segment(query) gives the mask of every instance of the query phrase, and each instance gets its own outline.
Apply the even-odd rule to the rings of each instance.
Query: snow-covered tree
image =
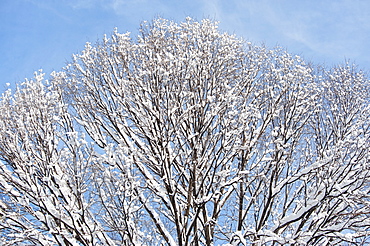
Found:
[[[181,23],[160,19],[142,24],[139,37],[133,40],[129,33],[121,34],[116,31],[95,45],[88,44],[63,71],[54,73],[47,82],[39,72],[34,79],[20,84],[14,93],[5,92],[0,102],[0,236],[5,245],[177,245],[310,245],[367,244],[370,234],[370,174],[369,81],[364,73],[348,63],[328,70],[315,67],[279,48],[271,50],[248,43],[234,36],[219,31],[216,23],[209,20],[198,22],[189,18]]]

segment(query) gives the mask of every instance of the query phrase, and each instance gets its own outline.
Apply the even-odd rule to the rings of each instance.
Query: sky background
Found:
[[[280,46],[287,49],[290,53],[300,55],[306,60],[315,64],[323,64],[328,67],[342,63],[348,59],[366,71],[370,71],[370,0],[198,0],[63,0],[0,0],[0,92],[6,91],[6,83],[14,84],[22,81],[26,78],[32,78],[34,71],[41,69],[46,73],[46,77],[54,70],[59,70],[71,60],[72,54],[80,52],[87,41],[93,43],[102,38],[104,34],[111,34],[116,26],[121,33],[129,31],[137,35],[140,23],[145,20],[151,20],[158,16],[179,22],[189,16],[199,20],[206,18],[220,21],[220,29],[237,35],[257,45],[264,44],[270,48]]]

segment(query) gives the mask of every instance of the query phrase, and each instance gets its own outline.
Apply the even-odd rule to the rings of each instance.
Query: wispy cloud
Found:
[[[289,15],[278,11],[274,11],[270,20],[288,42],[300,44],[306,47],[316,54],[326,57],[335,57],[339,59],[346,57],[355,57],[359,56],[359,52],[358,47],[361,47],[361,39],[366,32],[370,31],[369,26],[369,20],[365,21],[368,17],[364,16],[368,14],[369,5],[361,7],[360,1],[337,1],[329,2],[325,1],[320,3],[314,3],[310,5],[302,5],[298,8],[292,9]]]
[[[256,0],[236,0],[222,1],[202,0],[203,11],[211,17],[221,21],[221,26],[231,31],[235,31],[246,38],[256,42],[266,42],[270,45],[281,45],[295,52],[300,53],[309,57],[318,57],[323,61],[334,59],[338,60],[351,57],[355,59],[362,56],[361,59],[365,59],[361,53],[365,44],[363,43],[370,40],[370,2],[361,0],[349,0],[327,1],[314,0],[310,1],[292,1],[286,0],[278,1]]]

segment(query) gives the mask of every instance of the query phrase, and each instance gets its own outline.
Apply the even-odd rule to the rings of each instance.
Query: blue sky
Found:
[[[370,1],[366,0],[198,0],[63,0],[0,0],[0,93],[6,89],[6,83],[14,84],[28,78],[32,78],[34,71],[41,69],[47,74],[54,70],[59,70],[70,60],[72,54],[79,52],[83,49],[85,42],[94,42],[103,37],[103,33],[110,34],[116,26],[119,32],[130,31],[136,33],[142,20],[151,20],[157,16],[177,21],[183,21],[187,15],[196,19],[209,18],[220,21],[220,28],[257,44],[263,43],[272,48],[278,45],[284,47],[291,53],[300,55],[315,64],[325,64],[329,66],[342,63],[347,59],[353,61],[365,70],[370,70]]]

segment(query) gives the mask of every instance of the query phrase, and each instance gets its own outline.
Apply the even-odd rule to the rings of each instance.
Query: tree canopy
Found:
[[[43,73],[36,73],[34,78],[19,85],[14,93],[10,89],[2,95],[0,105],[0,239],[7,245],[285,245],[333,245],[344,244],[363,245],[369,242],[370,210],[369,136],[369,80],[365,73],[348,63],[328,69],[312,65],[280,48],[270,49],[252,44],[218,29],[217,23],[206,19],[199,22],[189,18],[180,24],[161,18],[142,23],[137,39],[115,32],[94,45],[87,43],[81,54],[76,54],[68,65],[45,81]]]

